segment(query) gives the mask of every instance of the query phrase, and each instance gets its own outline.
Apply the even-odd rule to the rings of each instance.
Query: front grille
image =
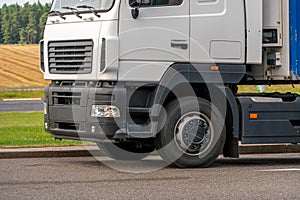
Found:
[[[81,95],[81,93],[79,92],[54,92],[52,93],[53,103],[55,105],[80,105]]]
[[[92,60],[93,44],[92,40],[84,40],[80,41],[50,41],[48,45],[49,70],[53,74],[86,74],[92,72]]]

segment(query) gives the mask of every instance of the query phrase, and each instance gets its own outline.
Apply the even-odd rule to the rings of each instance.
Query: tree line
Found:
[[[22,6],[17,4],[9,5],[4,4],[0,10],[0,44],[37,44],[43,37],[43,32],[47,18],[48,13],[50,9],[50,4],[46,4],[44,5],[39,2],[37,3],[31,4],[27,2]]]

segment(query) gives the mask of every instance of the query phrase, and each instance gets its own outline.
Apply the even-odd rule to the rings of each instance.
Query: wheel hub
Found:
[[[204,118],[200,115],[197,115],[193,114],[195,115],[190,115],[182,117],[177,124],[176,131],[176,142],[180,149],[184,151],[185,153],[198,154],[205,145],[209,142],[210,138],[210,131],[209,122]]]

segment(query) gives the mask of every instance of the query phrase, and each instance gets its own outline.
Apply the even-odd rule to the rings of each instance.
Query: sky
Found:
[[[2,5],[6,3],[8,5],[18,3],[19,5],[23,5],[24,3],[29,2],[31,4],[36,3],[34,2],[38,2],[38,0],[0,0],[0,7],[4,6]],[[40,0],[40,1],[42,4],[47,3],[51,3],[52,0]]]

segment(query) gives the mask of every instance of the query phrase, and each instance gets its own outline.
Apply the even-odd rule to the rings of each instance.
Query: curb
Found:
[[[5,159],[26,158],[42,158],[63,157],[86,157],[94,155],[101,156],[102,156],[106,155],[99,150],[94,149],[89,151],[83,146],[72,146],[70,147],[47,147],[25,148],[0,148],[0,159]]]
[[[5,159],[28,158],[42,158],[65,157],[89,157],[93,155],[100,156],[106,156],[103,152],[97,149],[97,147],[93,147],[88,151],[85,146],[72,146],[70,147],[50,147],[28,148],[0,148],[0,159]],[[261,154],[282,153],[300,153],[300,145],[287,144],[279,145],[240,145],[239,148],[240,154]],[[154,155],[158,155],[155,153],[154,151]]]

